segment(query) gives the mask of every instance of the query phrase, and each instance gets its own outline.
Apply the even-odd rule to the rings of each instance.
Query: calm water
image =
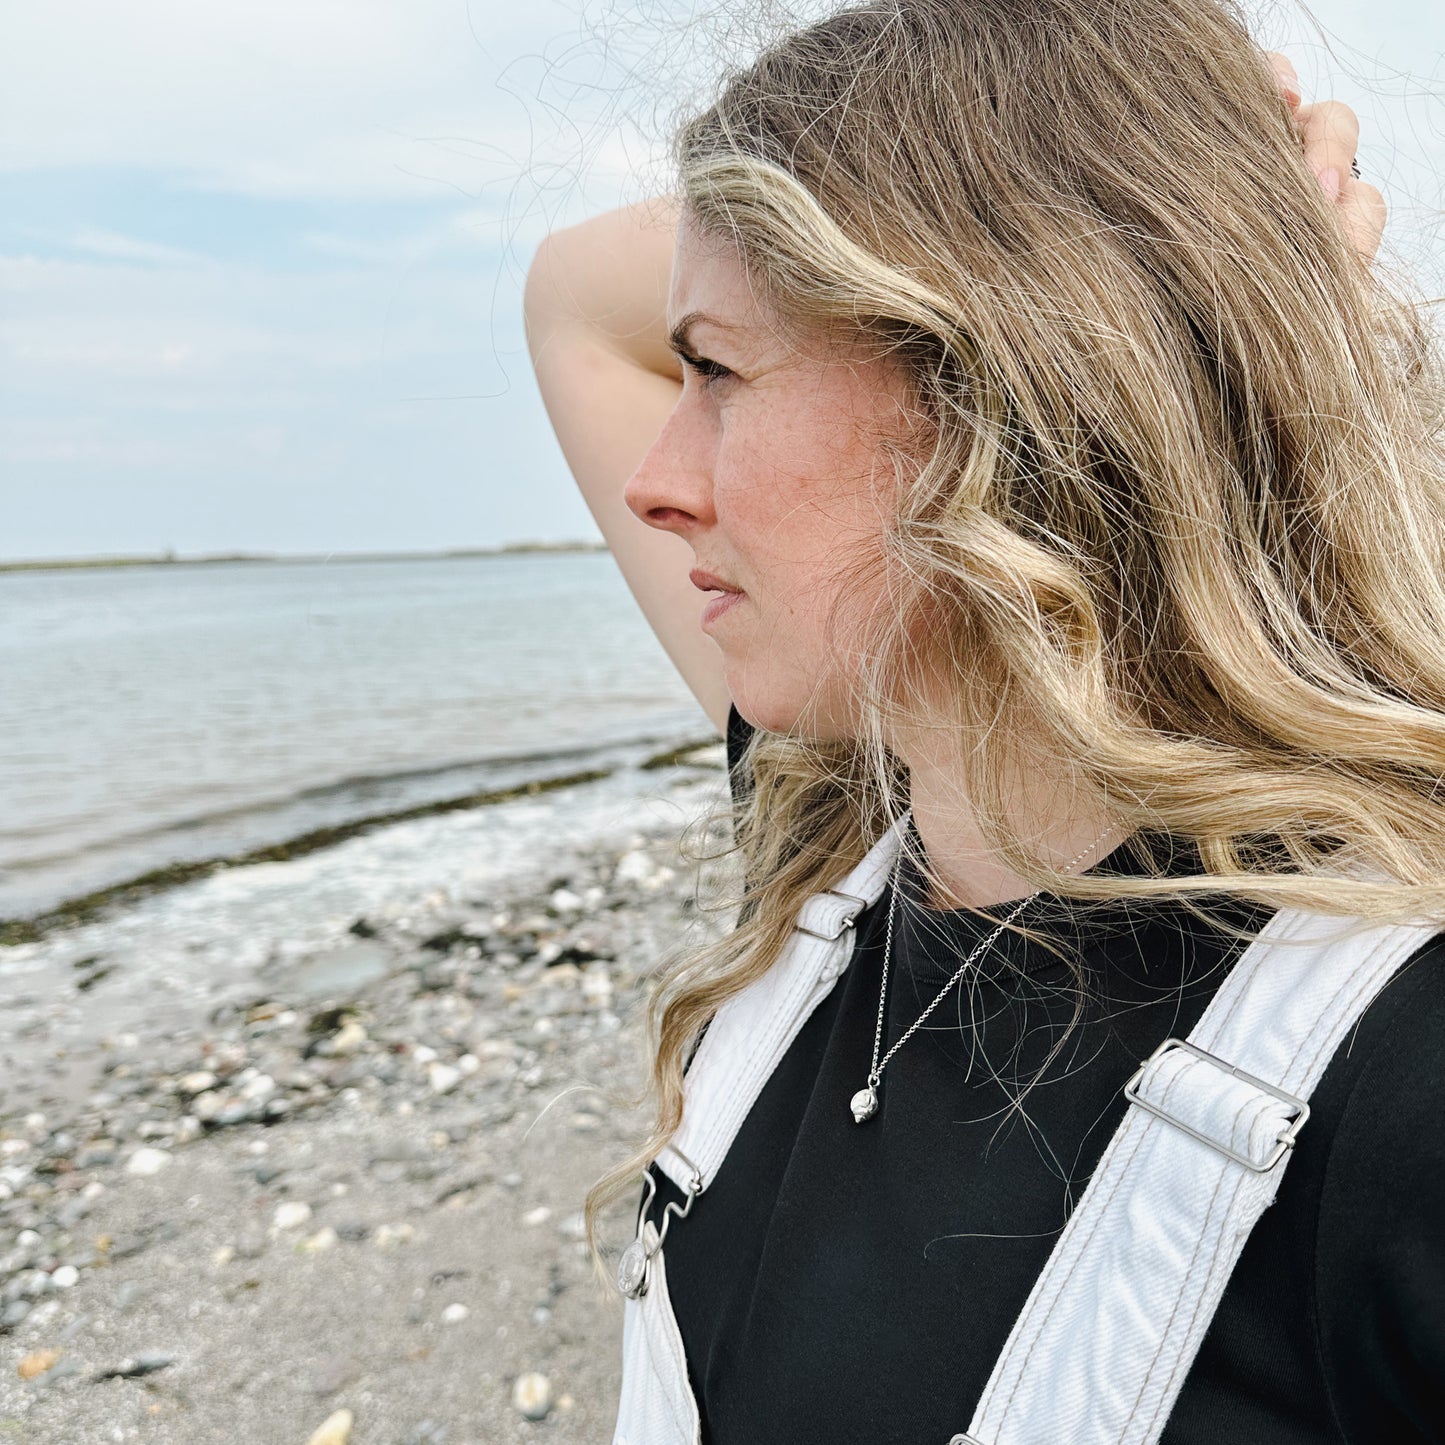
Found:
[[[373,562],[242,564],[0,574],[0,917],[16,917],[170,861],[212,856],[294,837],[310,828],[590,766],[625,746],[707,736],[711,728],[644,622],[609,555],[586,554]]]

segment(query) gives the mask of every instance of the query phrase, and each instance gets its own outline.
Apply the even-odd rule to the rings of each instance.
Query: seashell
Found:
[[[878,1100],[876,1090],[870,1086],[853,1094],[850,1106],[856,1123],[862,1123],[872,1118],[877,1111]]]

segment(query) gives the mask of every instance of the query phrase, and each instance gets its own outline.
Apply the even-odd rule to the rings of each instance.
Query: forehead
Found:
[[[726,238],[704,233],[698,228],[689,211],[684,208],[677,226],[666,316],[670,328],[690,319],[696,327],[755,333],[768,329],[769,312],[752,287],[737,246]]]

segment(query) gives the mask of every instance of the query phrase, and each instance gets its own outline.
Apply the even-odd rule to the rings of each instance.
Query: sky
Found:
[[[667,108],[700,91],[717,69],[729,16],[748,0],[707,0],[707,24],[688,0],[211,0],[61,0],[5,10],[0,57],[0,559],[249,551],[293,553],[436,550],[598,537],[548,424],[527,358],[520,307],[526,269],[543,234],[659,190]],[[1254,33],[1295,60],[1308,99],[1343,99],[1362,116],[1361,166],[1392,205],[1387,247],[1435,296],[1445,291],[1445,13],[1438,0],[1315,0],[1332,55],[1288,0],[1262,15]]]

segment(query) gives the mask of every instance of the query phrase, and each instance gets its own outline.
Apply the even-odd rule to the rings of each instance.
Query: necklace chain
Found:
[[[989,936],[973,950],[918,1018],[880,1060],[879,1055],[886,1015],[887,990],[902,853],[901,849],[894,865],[890,896],[879,1008],[871,1066],[866,1087],[853,1096],[851,1104],[855,1122],[861,1123],[872,1117],[877,1108],[877,1094],[883,1071],[894,1055],[922,1025],[975,962],[1025,906],[1045,890],[1040,889],[1022,899]],[[1106,828],[1093,843],[1067,865],[1063,871],[1071,869],[1092,851],[1112,829]]]

